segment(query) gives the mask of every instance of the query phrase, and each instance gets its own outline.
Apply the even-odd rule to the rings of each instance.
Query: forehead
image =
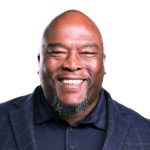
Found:
[[[68,42],[68,41],[72,42],[76,43],[74,42],[80,43],[85,41],[86,42],[94,42],[98,43],[102,45],[102,38],[99,30],[93,21],[82,13],[74,12],[72,13],[63,14],[55,18],[48,26],[45,31],[44,35],[44,39],[48,42]]]
[[[92,29],[88,28],[85,26],[79,25],[81,26],[77,25],[72,24],[74,25],[63,25],[55,27],[55,29],[51,30],[48,37],[47,38],[48,41],[51,40],[49,41],[53,40],[51,41],[55,40],[53,41],[57,40],[55,41],[64,40],[72,40],[77,41],[82,39],[82,41],[85,40],[91,40],[91,41],[95,40],[99,41],[101,38],[99,34]]]
[[[48,36],[46,38],[47,41],[59,41],[57,42],[64,40],[62,41],[68,40],[72,41],[71,40],[75,42],[76,41],[89,41],[102,42],[102,39],[100,33],[95,29],[85,25],[81,24],[58,24],[58,25],[50,29],[49,32]]]

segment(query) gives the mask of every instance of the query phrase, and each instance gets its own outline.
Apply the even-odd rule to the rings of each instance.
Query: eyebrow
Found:
[[[94,43],[84,43],[81,47],[80,45],[81,50],[82,48],[91,47],[95,47],[96,49],[100,49],[98,45]],[[61,43],[50,43],[46,46],[49,47],[55,47],[59,46],[62,47],[66,47],[65,44]]]
[[[54,47],[61,46],[59,47],[64,47],[66,46],[62,43],[50,43],[46,46],[49,47]]]
[[[81,48],[92,47],[96,47],[94,48],[99,49],[99,46],[97,44],[93,43],[86,43],[82,45]]]

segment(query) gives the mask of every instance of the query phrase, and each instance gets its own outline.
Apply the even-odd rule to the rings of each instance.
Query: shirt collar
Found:
[[[92,124],[96,127],[100,129],[104,129],[105,131],[107,124],[107,110],[106,101],[104,95],[104,89],[102,88],[99,95],[99,99],[97,104],[91,113],[84,119],[79,123],[82,124]],[[53,109],[49,104],[45,98],[44,99],[44,95],[42,89],[41,89],[37,92],[39,92],[37,98],[35,102],[35,123],[38,124],[45,122],[52,119],[55,119],[56,115],[56,114]]]
[[[99,95],[99,99],[97,104],[91,113],[83,120],[83,124],[92,124],[96,127],[100,129],[106,130],[107,124],[107,106],[106,101],[104,95],[104,89],[102,88]]]
[[[40,88],[37,95],[38,95],[36,98],[34,110],[35,116],[35,122],[36,124],[40,124],[49,120],[50,120],[55,117],[55,115],[54,111],[51,107],[48,102],[45,98],[43,93],[42,88]]]

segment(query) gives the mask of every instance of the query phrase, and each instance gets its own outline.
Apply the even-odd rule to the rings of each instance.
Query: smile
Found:
[[[79,79],[62,79],[61,82],[65,84],[76,85],[82,84],[81,83],[85,80]]]

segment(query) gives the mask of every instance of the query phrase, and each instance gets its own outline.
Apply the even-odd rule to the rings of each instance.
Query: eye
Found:
[[[86,57],[94,57],[97,53],[95,51],[85,50],[80,53],[80,54]]]
[[[58,49],[48,48],[47,53],[52,57],[65,57],[67,53],[64,49]]]

